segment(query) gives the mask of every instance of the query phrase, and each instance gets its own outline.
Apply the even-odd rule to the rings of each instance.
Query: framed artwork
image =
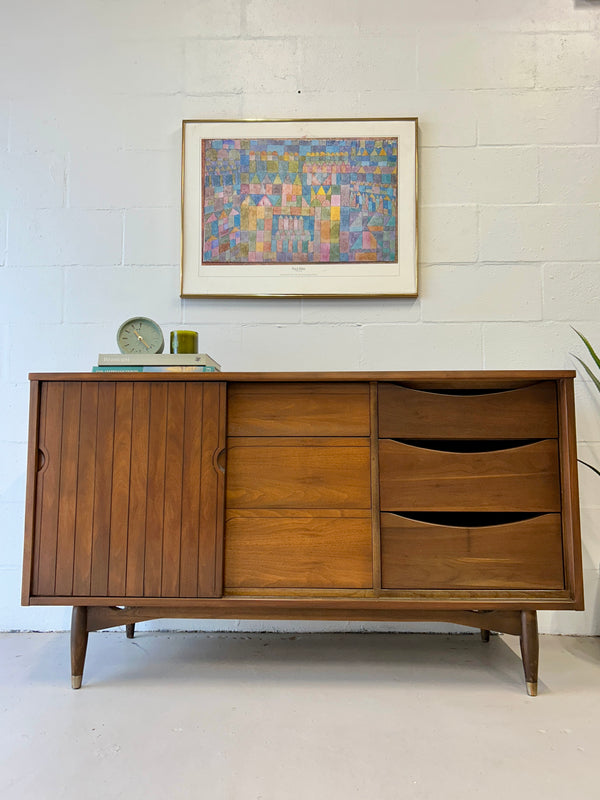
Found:
[[[417,118],[391,119],[245,120],[236,121],[190,120],[183,121],[181,297],[222,296],[415,296],[417,289]]]

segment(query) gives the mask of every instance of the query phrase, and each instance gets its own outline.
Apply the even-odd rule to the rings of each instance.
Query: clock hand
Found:
[[[150,349],[150,347],[139,333],[133,329],[133,331],[136,336],[140,342],[142,342],[147,349]]]

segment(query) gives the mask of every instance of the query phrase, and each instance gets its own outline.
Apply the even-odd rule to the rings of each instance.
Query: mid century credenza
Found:
[[[528,693],[537,692],[538,660],[537,610],[583,608],[572,371],[427,372],[32,374],[23,591],[23,604],[72,606],[72,687],[81,686],[88,632],[126,624],[130,636],[136,621],[164,618],[445,621],[479,628],[485,640],[490,630],[519,635]]]

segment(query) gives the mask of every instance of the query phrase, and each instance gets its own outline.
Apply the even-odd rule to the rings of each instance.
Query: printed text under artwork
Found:
[[[202,174],[203,196],[202,219],[203,264],[257,264],[291,262],[328,263],[397,262],[397,138],[345,139],[231,139],[203,141]]]

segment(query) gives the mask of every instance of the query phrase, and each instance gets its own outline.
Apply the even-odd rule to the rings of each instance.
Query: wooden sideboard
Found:
[[[23,604],[73,606],[71,646],[73,688],[81,686],[88,632],[125,624],[131,637],[135,622],[159,618],[445,621],[479,628],[485,641],[490,630],[519,635],[528,693],[537,693],[537,609],[583,609],[572,371],[474,371],[466,372],[43,374],[32,375],[23,587]]]

